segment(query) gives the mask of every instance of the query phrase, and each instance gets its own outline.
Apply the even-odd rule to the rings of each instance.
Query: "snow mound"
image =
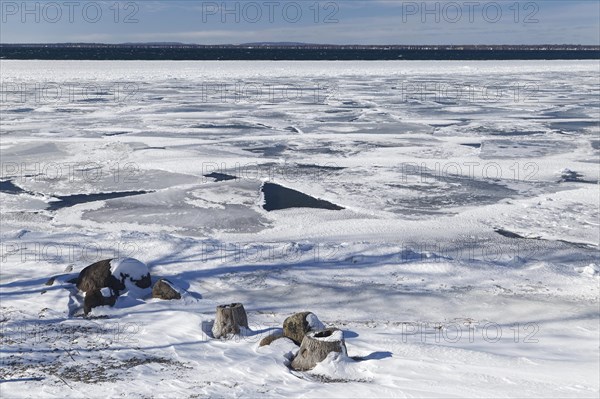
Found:
[[[326,382],[346,382],[355,381],[366,382],[372,379],[372,373],[369,372],[359,363],[350,358],[345,354],[337,352],[331,352],[324,360],[316,365],[314,369],[309,372],[310,375],[318,378]]]
[[[599,266],[595,264],[589,264],[588,266],[576,268],[575,269],[578,273],[594,277],[599,277],[600,275],[600,266]]]
[[[306,320],[309,326],[311,331],[319,331],[325,329],[325,325],[321,322],[315,314],[311,313],[306,316]]]

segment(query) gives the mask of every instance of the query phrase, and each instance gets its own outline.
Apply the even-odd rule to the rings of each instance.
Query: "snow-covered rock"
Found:
[[[110,261],[112,275],[125,286],[126,289],[139,288],[145,289],[151,287],[151,279],[149,271],[146,264],[136,259],[130,258],[123,258],[119,259],[114,259]]]

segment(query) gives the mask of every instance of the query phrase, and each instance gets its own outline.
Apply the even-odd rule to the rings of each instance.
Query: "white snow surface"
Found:
[[[210,397],[549,397],[596,398],[600,395],[599,332],[600,151],[598,61],[424,62],[139,62],[0,61],[2,87],[0,149],[2,155],[0,313],[1,343],[0,398]],[[148,266],[153,282],[165,277],[187,294],[180,301],[151,300],[149,290],[132,290],[119,297],[114,307],[93,308],[90,318],[82,318],[83,298],[69,281],[92,262],[133,257]],[[297,373],[287,367],[298,348],[287,338],[259,348],[260,339],[280,330],[286,317],[301,311],[312,311],[325,325],[343,330],[348,354],[332,354],[311,372]],[[302,208],[266,212],[260,187],[269,181],[344,207],[342,211]],[[217,304],[243,302],[250,326],[243,337],[217,341],[209,336]],[[276,98],[214,94],[214,85],[261,87],[264,93],[298,93]],[[37,84],[59,85],[64,91],[53,101]],[[140,276],[141,265],[127,261],[114,266]],[[204,175],[215,171],[237,177],[219,182]],[[122,193],[120,198],[84,197],[83,194]],[[82,94],[81,88],[95,86],[92,96]]]

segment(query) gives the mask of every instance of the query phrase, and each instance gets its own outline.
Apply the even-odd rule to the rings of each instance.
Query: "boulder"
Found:
[[[87,292],[84,299],[84,314],[87,315],[94,308],[100,306],[113,306],[116,302],[117,297],[117,293],[110,288],[105,288],[92,290]]]
[[[302,344],[305,334],[310,331],[325,329],[324,326],[312,312],[300,312],[302,313],[297,313],[285,319],[283,326],[283,335],[293,341],[298,345]]]
[[[95,263],[83,269],[80,273],[76,283],[77,287],[80,291],[87,292],[95,291],[105,287],[108,287],[117,292],[122,290],[126,287],[122,283],[113,276],[111,272],[111,265],[112,259],[107,259]]]
[[[164,279],[159,279],[155,284],[152,290],[152,297],[164,300],[168,300],[181,299],[181,295],[178,289],[174,287],[172,283],[168,280]]]
[[[303,340],[300,348],[296,356],[292,361],[291,366],[294,370],[301,371],[305,371],[313,369],[318,363],[326,359],[330,352],[338,352],[347,355],[347,351],[342,331],[335,328],[331,328],[320,331],[312,331],[307,333]]]
[[[84,301],[84,313],[87,315],[94,307],[107,305],[113,306],[121,292],[125,290],[131,290],[139,294],[151,286],[151,277],[147,267],[145,264],[137,260],[129,258],[121,259],[108,259],[97,262],[83,269],[78,276],[76,283],[78,289],[86,293]]]

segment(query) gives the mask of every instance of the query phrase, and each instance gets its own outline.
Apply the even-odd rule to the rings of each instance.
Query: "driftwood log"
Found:
[[[346,355],[347,351],[342,331],[335,328],[330,328],[320,331],[312,331],[307,333],[303,340],[297,355],[292,362],[291,366],[294,370],[301,371],[311,370],[320,362],[327,358],[328,354],[332,352],[339,352]]]
[[[241,328],[248,328],[248,324],[246,312],[242,304],[240,302],[227,305],[218,305],[216,311],[216,316],[212,331],[214,338],[226,337],[233,334],[240,334]]]
[[[277,333],[270,335],[262,339],[259,344],[259,347],[267,346],[271,344],[273,342],[281,338],[285,338],[282,334],[278,333]]]

